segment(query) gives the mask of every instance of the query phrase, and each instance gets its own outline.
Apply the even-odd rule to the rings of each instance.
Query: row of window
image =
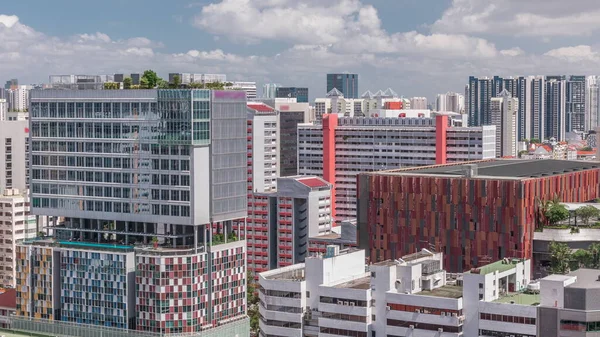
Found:
[[[76,102],[31,102],[30,107],[31,117],[48,118],[124,118],[141,115],[142,116],[155,114],[157,109],[157,103],[151,102]]]
[[[82,167],[95,168],[109,168],[128,169],[149,168],[151,163],[152,169],[158,170],[189,171],[190,167],[189,160],[173,160],[165,159],[161,160],[157,159],[150,160],[146,159],[124,158],[98,157],[71,156],[51,155],[37,155],[33,154],[32,159],[33,165],[46,166]]]
[[[413,312],[417,312],[427,314],[438,315],[442,315],[442,313],[445,315],[450,316],[453,314],[456,316],[462,316],[462,310],[455,310],[447,309],[433,308],[418,306],[405,305],[401,304],[388,303],[387,305],[390,307],[390,310],[398,311]]]
[[[190,217],[190,206],[145,204],[135,203],[118,202],[86,201],[74,199],[37,198],[33,198],[34,207],[82,211],[109,212],[115,213],[136,214],[147,214],[169,216],[173,216]]]
[[[485,320],[497,321],[502,322],[521,324],[525,324],[536,325],[536,318],[531,318],[518,316],[514,316],[494,314],[484,313],[480,313],[480,319]]]
[[[32,169],[33,179],[44,180],[69,181],[76,182],[112,183],[126,184],[141,183],[151,183],[152,185],[173,186],[190,186],[190,175],[184,175],[152,174],[154,175],[123,172],[104,172],[82,171],[49,169]],[[35,190],[35,183],[33,187]]]
[[[58,141],[32,141],[32,151],[59,152],[77,152],[100,153],[113,153],[117,154],[126,153],[132,153],[132,149],[140,151],[145,154],[168,156],[190,156],[190,147],[185,145],[179,146],[161,146],[157,144],[142,143],[138,144],[131,142],[124,143],[112,142]]]

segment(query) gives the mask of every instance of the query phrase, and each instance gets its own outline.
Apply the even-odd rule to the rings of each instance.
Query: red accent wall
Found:
[[[368,248],[371,260],[375,262],[395,258],[426,248],[431,248],[444,253],[444,268],[451,272],[462,272],[507,257],[532,258],[533,233],[536,225],[536,197],[547,201],[557,194],[562,202],[585,202],[599,198],[600,168],[581,171],[547,177],[515,180],[453,178],[429,176],[387,175],[367,175],[368,188],[367,217],[366,225],[368,242],[359,242],[359,246]]]
[[[444,115],[437,115],[436,118],[436,164],[446,164],[447,158],[447,138],[448,120],[448,116]]]
[[[385,102],[384,105],[384,109],[391,110],[402,110],[403,107],[402,102]]]
[[[335,217],[336,202],[335,199],[335,191],[336,177],[335,179],[336,167],[335,132],[338,122],[338,114],[325,114],[323,117],[323,165],[324,163],[323,172],[323,179],[324,179],[333,185],[331,193],[331,202],[332,216]]]

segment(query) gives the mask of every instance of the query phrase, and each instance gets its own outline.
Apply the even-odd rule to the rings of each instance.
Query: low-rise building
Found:
[[[353,249],[342,250],[330,245],[324,255],[307,258],[305,263],[268,271],[259,275],[260,319],[261,336],[343,336],[362,337],[375,336],[448,337],[471,336],[508,337],[512,336],[527,337],[536,336],[536,328],[540,299],[538,283],[530,284],[530,260],[504,259],[479,268],[463,275],[449,274],[443,269],[443,254],[424,250],[397,259],[366,265],[360,262],[365,257],[364,251]]]
[[[551,337],[566,336],[597,336],[600,329],[600,304],[597,299],[600,295],[600,270],[588,269],[579,269],[566,275],[551,275],[544,278],[540,281],[541,289],[541,303],[539,309],[539,322],[537,328],[537,336]]]
[[[332,228],[331,232],[315,236],[309,238],[309,252],[311,256],[318,254],[326,254],[327,246],[334,245],[339,246],[340,249],[354,248],[357,247],[357,227],[356,220],[348,220],[346,221],[342,221],[340,226]]]
[[[24,239],[37,237],[36,217],[30,213],[30,201],[28,195],[16,189],[6,189],[0,196],[0,286],[5,287],[16,287],[16,281],[15,277],[16,259],[15,255],[17,242]]]

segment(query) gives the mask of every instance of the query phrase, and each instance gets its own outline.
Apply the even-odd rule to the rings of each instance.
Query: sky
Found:
[[[50,74],[106,74],[140,72],[150,68],[166,79],[169,72],[224,73],[231,80],[257,81],[259,89],[266,83],[309,87],[311,99],[325,96],[326,73],[341,72],[359,73],[359,92],[391,88],[405,97],[424,96],[432,100],[436,94],[451,91],[462,92],[469,76],[507,76],[561,74],[600,75],[600,40],[596,37],[600,30],[600,0],[250,0],[105,0],[101,1],[45,0],[22,1],[4,1],[0,10],[0,82],[16,77],[23,83],[46,83]]]

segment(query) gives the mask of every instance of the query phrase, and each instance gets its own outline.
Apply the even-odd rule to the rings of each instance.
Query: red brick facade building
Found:
[[[372,262],[395,258],[426,248],[443,252],[445,257],[444,265],[450,272],[461,272],[506,257],[532,258],[532,235],[536,225],[537,199],[550,200],[556,195],[564,202],[586,202],[599,198],[600,163],[556,160],[490,160],[454,165],[444,165],[361,174],[358,178],[358,246],[368,250]]]

